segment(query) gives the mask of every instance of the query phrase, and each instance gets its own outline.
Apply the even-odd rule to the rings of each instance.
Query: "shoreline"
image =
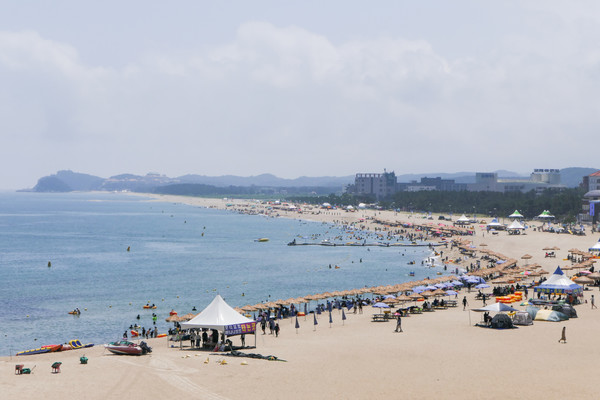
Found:
[[[279,337],[258,334],[256,353],[274,355],[288,362],[228,358],[204,352],[169,348],[164,338],[147,340],[154,350],[148,357],[109,356],[99,345],[89,349],[22,357],[0,357],[0,384],[6,397],[36,398],[42,391],[50,400],[78,395],[93,399],[179,396],[183,398],[230,399],[255,398],[266,395],[294,399],[313,397],[328,399],[353,398],[434,396],[445,398],[478,399],[483,397],[497,399],[513,395],[557,398],[570,395],[579,398],[597,398],[593,384],[596,369],[600,364],[593,344],[600,329],[600,314],[586,303],[576,307],[579,318],[557,323],[536,321],[534,325],[506,331],[472,327],[481,316],[458,307],[403,318],[403,333],[394,333],[395,322],[371,322],[372,308],[366,306],[362,315],[348,312],[344,322],[335,310],[331,326],[323,314],[315,327],[310,318],[299,318],[300,329],[296,330],[291,319],[281,321],[282,332]],[[536,262],[551,273],[559,265],[571,264],[564,260],[568,250],[575,247],[584,250],[599,239],[600,234],[584,236],[560,235],[528,230],[527,235],[510,236],[505,234],[489,235],[476,225],[475,236],[464,236],[479,250],[483,245],[518,261],[518,266]],[[373,217],[388,221],[398,220],[428,222],[406,214],[382,211],[362,211],[354,213],[337,212],[305,215],[285,211],[278,217],[314,220],[331,223],[361,223],[360,218]],[[138,194],[159,201],[178,202],[191,205],[226,208],[222,199],[206,199]],[[14,376],[14,364],[37,365],[32,375]],[[460,296],[466,295],[471,309],[483,304],[474,298],[476,292],[466,293],[462,290]],[[557,245],[557,258],[545,258],[542,248]],[[63,361],[61,374],[50,374],[50,364],[55,361]],[[558,344],[563,326],[567,327],[567,344]],[[366,218],[365,224],[373,230],[383,227]],[[584,292],[584,300],[600,292],[594,288]],[[84,353],[89,359],[89,365],[79,365],[79,357]],[[228,200],[241,207],[250,201]],[[528,260],[520,259],[526,252],[533,256]],[[560,385],[548,385],[549,380]],[[227,365],[219,364],[225,358]]]

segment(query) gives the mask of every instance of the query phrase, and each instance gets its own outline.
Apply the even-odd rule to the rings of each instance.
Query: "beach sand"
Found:
[[[326,313],[321,316],[315,330],[311,316],[299,318],[300,329],[294,329],[293,321],[282,320],[280,337],[260,334],[256,336],[257,348],[248,351],[277,357],[288,362],[235,358],[187,349],[171,348],[165,338],[147,340],[154,350],[150,355],[137,357],[110,355],[100,344],[92,348],[50,354],[0,358],[0,391],[2,398],[37,399],[83,398],[88,399],[141,399],[152,398],[217,399],[269,398],[306,399],[310,398],[329,399],[415,398],[502,399],[520,397],[559,399],[566,397],[584,399],[598,398],[594,377],[600,365],[596,343],[600,325],[600,311],[584,304],[575,307],[580,317],[559,323],[541,322],[511,330],[496,330],[473,327],[481,318],[480,314],[463,310],[462,306],[403,318],[403,333],[394,333],[395,322],[371,322],[372,309],[366,306],[362,315],[346,312],[347,320],[342,324],[341,315],[335,309],[331,328]],[[477,226],[477,235],[464,237],[477,245],[485,241],[490,249],[519,260],[519,265],[526,264],[520,257],[527,252],[534,257],[526,263],[540,263],[550,273],[559,265],[568,265],[567,250],[573,248],[585,250],[598,241],[599,234],[577,236],[528,231],[528,235],[510,236],[503,232],[495,236],[486,234]],[[373,216],[389,221],[429,222],[414,215],[369,211],[350,213],[330,211],[317,214],[301,214],[279,211],[280,216],[325,221],[352,221]],[[159,200],[223,208],[224,201],[158,195]],[[15,363],[35,368],[32,375],[14,375]],[[558,246],[557,258],[545,258],[543,247]],[[459,299],[466,293],[470,308],[480,307],[483,303],[462,290]],[[62,361],[61,373],[52,374],[50,365],[55,361]],[[557,343],[566,325],[567,344]],[[592,293],[600,296],[598,288],[583,293],[588,301]],[[87,365],[79,364],[79,358],[84,354],[90,359]],[[232,201],[240,210],[248,201]],[[252,345],[255,338],[248,336],[245,344]]]

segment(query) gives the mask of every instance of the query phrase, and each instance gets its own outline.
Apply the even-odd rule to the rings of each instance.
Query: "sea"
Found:
[[[381,240],[368,232],[348,231],[336,225],[296,219],[276,218],[167,202],[121,193],[48,193],[0,192],[0,356],[10,356],[19,351],[78,339],[83,343],[103,344],[120,338],[130,325],[157,327],[160,334],[173,326],[165,321],[172,309],[181,315],[202,310],[219,293],[232,307],[325,292],[399,283],[435,275],[431,268],[421,266],[421,262],[432,255],[428,247],[328,246],[288,246],[288,242],[319,243],[324,240]],[[142,309],[145,304],[155,304],[157,309]],[[78,316],[67,313],[77,308],[82,312]],[[269,238],[267,242],[257,242],[257,238]],[[153,312],[158,317],[155,325],[152,318]]]

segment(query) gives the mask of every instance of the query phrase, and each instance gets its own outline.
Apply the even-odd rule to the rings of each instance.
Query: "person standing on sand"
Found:
[[[275,323],[275,325],[274,329],[276,337],[278,337],[279,331],[280,333],[280,328],[278,323]]]
[[[395,332],[403,332],[402,328],[401,327],[401,316],[402,315],[398,314],[397,319],[397,323],[396,327]]]
[[[465,295],[462,302],[463,304],[463,311],[467,310],[466,309],[467,304],[468,306],[468,302]]]
[[[591,308],[593,309],[598,307],[595,304],[595,300],[594,295],[591,295]]]
[[[566,327],[563,327],[562,332],[561,338],[560,338],[558,342],[560,343],[563,342],[561,343],[566,343]]]

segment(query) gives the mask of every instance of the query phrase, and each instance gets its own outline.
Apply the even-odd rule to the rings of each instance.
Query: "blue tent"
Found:
[[[549,279],[533,289],[536,292],[548,293],[569,294],[574,294],[581,293],[583,288],[566,277],[560,267],[557,267],[554,273]]]

